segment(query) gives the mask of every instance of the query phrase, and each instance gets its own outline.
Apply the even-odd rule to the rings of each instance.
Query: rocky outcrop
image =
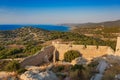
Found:
[[[102,61],[99,61],[99,63],[96,69],[98,72],[99,73],[97,73],[93,76],[92,77],[90,80],[102,80],[103,74],[108,67],[109,67],[108,63],[104,60],[100,60]]]
[[[59,80],[55,74],[51,71],[40,72],[38,71],[27,71],[19,77],[23,80]]]
[[[71,64],[73,65],[78,64],[82,65],[83,63],[83,65],[87,63],[87,60],[81,57],[77,57],[79,58],[74,58],[76,59],[72,60]]]

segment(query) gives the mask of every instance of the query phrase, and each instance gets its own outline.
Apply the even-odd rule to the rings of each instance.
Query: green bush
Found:
[[[16,71],[20,69],[20,64],[16,61],[12,60],[14,61],[8,63],[5,67],[5,70],[8,71]]]
[[[14,56],[18,54],[23,52],[23,49],[21,48],[17,49],[19,48],[15,48],[11,49],[6,48],[0,51],[0,59],[11,58],[13,57],[11,56]]]
[[[69,50],[71,51],[67,51],[64,55],[64,60],[68,62],[70,62],[76,58],[82,56],[82,54],[81,56],[79,52],[74,50]]]
[[[19,68],[21,69],[17,70],[17,73],[20,74],[26,72],[24,71],[28,71],[27,70],[23,68]]]

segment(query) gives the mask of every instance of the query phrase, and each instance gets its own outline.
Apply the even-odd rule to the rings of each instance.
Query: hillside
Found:
[[[89,37],[82,34],[75,33],[71,32],[63,32],[51,31],[47,31],[42,29],[30,27],[23,27],[25,28],[15,29],[17,30],[4,31],[0,31],[0,59],[11,58],[17,58],[29,56],[34,54],[38,51],[42,49],[41,48],[50,44],[51,44],[52,41],[58,39],[56,40],[60,39],[63,43],[64,42],[70,43],[69,42],[74,44],[91,45],[97,45],[95,46],[104,45],[111,46],[114,50],[115,48],[115,43],[117,42],[113,41],[104,41],[98,38]],[[50,43],[46,45],[42,45],[48,42],[50,42]]]
[[[0,31],[0,40],[2,43],[1,44],[5,43],[4,44],[18,43],[22,44],[20,43],[24,44],[27,43],[31,41],[40,41],[38,42],[46,40],[47,37],[49,33],[49,31],[43,30],[38,28],[26,27],[24,28],[20,28],[15,30],[5,31]]]
[[[97,23],[92,23],[78,24],[67,24],[70,26],[75,28],[70,31],[73,32],[86,35],[87,36],[91,36],[97,38],[101,38],[103,40],[110,40],[110,39],[114,41],[116,40],[116,37],[120,35],[120,20],[116,20],[118,21],[112,21]]]

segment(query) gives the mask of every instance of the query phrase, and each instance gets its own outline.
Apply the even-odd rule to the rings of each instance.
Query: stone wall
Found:
[[[82,53],[82,55],[85,59],[90,60],[96,57],[98,57],[108,54],[114,54],[114,50],[107,46],[97,46],[99,47],[92,45],[86,45],[88,46],[82,45],[71,45],[67,44],[53,43],[53,45],[59,53],[59,60],[63,60],[64,58],[64,53],[68,51],[69,50],[76,50],[80,52],[81,55]]]
[[[46,58],[50,59],[51,58],[53,54],[54,48],[53,46],[49,46],[43,49],[39,52],[36,54],[25,59],[21,62],[21,66],[23,67],[28,66],[36,66],[42,64],[42,63],[47,61]]]

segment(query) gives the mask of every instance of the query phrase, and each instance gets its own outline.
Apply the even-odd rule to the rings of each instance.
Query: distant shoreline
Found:
[[[58,31],[65,32],[70,31],[70,27],[69,26],[57,25],[0,25],[0,31],[13,30],[20,28],[26,27],[30,27],[42,29],[50,31]]]

